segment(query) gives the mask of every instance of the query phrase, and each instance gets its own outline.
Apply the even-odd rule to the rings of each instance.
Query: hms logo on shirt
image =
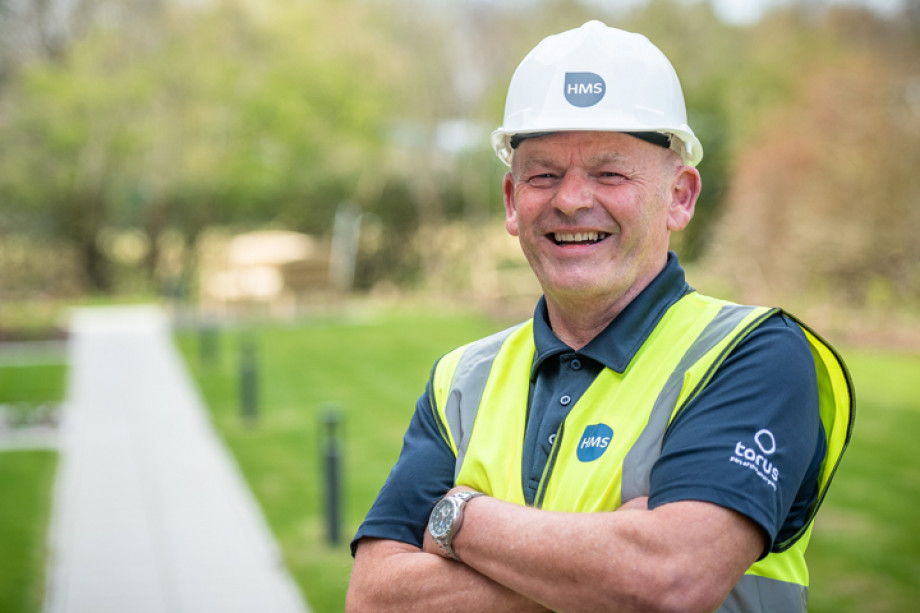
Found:
[[[777,446],[775,438],[772,432],[766,429],[761,429],[754,436],[751,442],[738,441],[735,446],[733,455],[728,458],[731,462],[754,471],[761,479],[775,491],[780,474],[779,470],[769,458],[775,453]]]
[[[599,459],[607,449],[613,437],[614,432],[610,427],[604,424],[597,424],[587,426],[577,447],[577,457],[580,462],[590,462]]]

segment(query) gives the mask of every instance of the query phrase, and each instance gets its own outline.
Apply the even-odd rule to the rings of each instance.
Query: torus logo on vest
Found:
[[[587,426],[577,447],[577,457],[580,462],[590,462],[599,459],[607,449],[613,437],[614,431],[608,426],[602,423]]]
[[[606,90],[606,84],[602,77],[594,73],[586,72],[565,73],[564,94],[567,101],[574,106],[581,107],[587,107],[595,105],[604,97]]]
[[[734,449],[734,454],[728,459],[732,462],[753,470],[764,481],[776,491],[780,473],[779,469],[767,458],[777,451],[776,441],[772,431],[765,429],[761,429],[754,436],[753,441],[754,445],[746,445],[741,441],[737,442]]]

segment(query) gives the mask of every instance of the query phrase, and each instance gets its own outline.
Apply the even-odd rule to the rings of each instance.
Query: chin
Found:
[[[550,284],[543,284],[544,293],[550,296],[554,296],[560,299],[581,301],[589,298],[595,300],[602,301],[608,298],[612,293],[610,288],[600,284],[595,280],[579,282],[575,279],[569,278],[564,281]]]

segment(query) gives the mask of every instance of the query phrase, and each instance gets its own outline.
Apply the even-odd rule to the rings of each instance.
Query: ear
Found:
[[[513,236],[518,236],[519,232],[516,209],[514,202],[514,180],[511,172],[507,172],[503,180],[503,189],[504,205],[506,213],[506,228],[509,234]]]
[[[700,175],[696,168],[688,166],[680,166],[676,172],[671,190],[671,201],[667,221],[669,231],[676,232],[682,230],[688,225],[694,213],[695,205],[701,191],[701,180]]]

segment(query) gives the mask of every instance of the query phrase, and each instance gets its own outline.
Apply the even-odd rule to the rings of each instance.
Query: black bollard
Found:
[[[256,345],[252,338],[247,337],[242,342],[239,367],[240,397],[240,407],[241,415],[244,421],[251,424],[258,419],[258,365]]]
[[[341,453],[337,430],[342,420],[340,412],[336,406],[329,406],[325,411],[322,418],[325,429],[325,439],[323,447],[323,458],[325,493],[327,529],[327,539],[330,545],[338,545],[341,541]]]
[[[219,348],[218,326],[212,322],[204,322],[199,324],[198,328],[199,346],[199,363],[205,367],[210,367],[214,365],[217,360]]]

